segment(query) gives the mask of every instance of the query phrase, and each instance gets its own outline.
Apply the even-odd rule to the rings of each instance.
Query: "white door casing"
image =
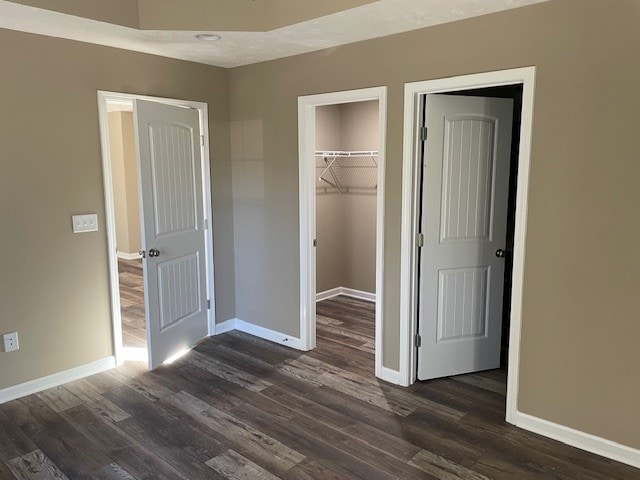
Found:
[[[500,351],[504,270],[504,259],[496,257],[496,250],[505,248],[513,101],[508,99],[446,95],[426,95],[426,124],[428,132],[424,157],[424,165],[421,231],[424,235],[424,246],[420,253],[419,314],[418,331],[422,341],[418,351],[418,379],[423,380],[495,368],[500,366]]]
[[[199,114],[198,110],[134,99],[134,122],[139,178],[139,183],[142,247],[146,254],[144,262],[145,302],[149,359],[149,368],[153,369],[192,346],[208,334],[206,270],[206,251],[202,191],[202,166],[200,160]]]
[[[384,265],[385,237],[384,233],[385,215],[385,172],[387,87],[374,87],[363,89],[304,96],[298,98],[299,160],[300,282],[300,337],[301,349],[306,351],[316,347],[316,322],[315,315],[316,289],[315,278],[316,272],[314,244],[316,223],[315,172],[314,164],[315,152],[315,108],[321,106],[375,100],[379,102],[379,118],[380,132],[377,180],[376,229],[376,299],[375,340],[375,373],[377,377],[394,384],[400,384],[398,372],[385,367],[382,356],[384,300]]]

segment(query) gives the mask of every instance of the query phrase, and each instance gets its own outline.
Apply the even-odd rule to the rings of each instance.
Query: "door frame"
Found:
[[[316,237],[316,186],[315,171],[316,127],[315,114],[318,106],[363,102],[378,100],[379,109],[379,150],[377,176],[378,185],[376,203],[376,273],[375,312],[375,376],[393,383],[398,383],[397,373],[383,366],[382,350],[384,301],[384,267],[385,167],[387,104],[387,86],[344,91],[298,97],[299,167],[299,213],[300,235],[300,341],[301,349],[305,351],[314,349],[316,345],[316,257],[313,241]]]
[[[113,345],[116,364],[120,365],[126,360],[147,360],[146,349],[123,347],[119,280],[116,244],[115,215],[111,158],[108,125],[108,104],[129,105],[135,99],[150,101],[170,105],[195,109],[199,113],[200,134],[202,139],[200,151],[203,181],[203,196],[205,220],[206,283],[207,296],[210,300],[210,307],[208,311],[208,336],[215,334],[215,295],[213,237],[213,217],[211,188],[208,113],[208,103],[107,91],[97,91],[102,160],[103,182],[105,201],[105,228],[107,235],[111,314],[112,322]]]
[[[510,323],[509,354],[506,407],[506,422],[514,423],[517,410],[522,319],[522,305],[530,164],[535,81],[536,67],[528,67],[445,78],[405,84],[403,167],[401,251],[400,332],[400,379],[402,385],[409,386],[415,382],[417,374],[415,337],[417,330],[418,269],[416,235],[418,231],[418,180],[417,170],[419,159],[420,100],[424,95],[518,84],[523,87],[521,135],[519,149],[514,239]]]

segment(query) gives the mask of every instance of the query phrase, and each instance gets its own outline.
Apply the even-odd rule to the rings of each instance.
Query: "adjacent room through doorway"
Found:
[[[142,349],[146,351],[138,350],[139,358],[146,358],[147,339],[142,258],[139,253],[141,249],[140,214],[133,117],[133,104],[129,102],[108,104],[108,127],[110,151],[110,159],[113,182],[113,202],[115,219],[116,247],[118,267],[120,307],[121,314],[123,347],[127,349]]]

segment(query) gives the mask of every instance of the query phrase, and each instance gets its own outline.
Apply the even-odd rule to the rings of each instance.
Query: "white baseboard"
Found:
[[[332,298],[336,296],[343,295],[348,296],[362,300],[376,302],[376,294],[349,288],[343,287],[338,287],[322,292],[316,293],[316,302]]]
[[[376,373],[376,377],[389,383],[396,385],[400,385],[400,371],[393,370],[383,366],[382,365]]]
[[[0,390],[0,404],[67,383],[114,368],[116,364],[114,355],[87,364],[17,385]]]
[[[238,318],[228,320],[220,324],[217,324],[215,334],[219,335],[233,330],[237,330],[276,343],[298,350],[302,350],[302,345],[299,338],[294,337],[247,322]]]
[[[219,324],[216,324],[215,329],[215,335],[217,335],[225,333],[232,331],[236,329],[236,319],[234,318],[235,319],[230,319],[223,322]]]
[[[332,289],[317,293],[316,296],[316,302],[317,302],[338,296],[341,294],[342,288],[343,287],[337,287]]]
[[[140,259],[141,255],[138,253],[129,253],[118,251],[117,250],[116,254],[119,259],[127,260],[131,260]]]
[[[342,287],[342,295],[344,295],[363,300],[374,302],[376,301],[376,294],[374,293],[362,291],[344,287]]]
[[[640,450],[635,449],[621,444],[558,424],[532,416],[518,411],[515,414],[515,425],[521,428],[561,442],[569,445],[637,468],[640,468]]]

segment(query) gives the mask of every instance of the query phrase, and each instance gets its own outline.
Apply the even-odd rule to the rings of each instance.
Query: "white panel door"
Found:
[[[424,245],[420,252],[419,309],[418,331],[421,337],[421,345],[418,349],[418,379],[423,380],[489,369],[499,368],[500,360],[504,259],[496,257],[496,250],[505,248],[513,101],[508,99],[443,95],[428,95],[426,101],[426,125],[428,129],[424,158],[421,231],[424,235]]]
[[[171,357],[192,346],[208,334],[205,253],[205,234],[203,222],[203,189],[200,147],[199,115],[196,110],[134,99],[134,119],[139,175],[142,243],[146,256],[144,263],[145,300],[149,359],[149,368],[155,368]]]

